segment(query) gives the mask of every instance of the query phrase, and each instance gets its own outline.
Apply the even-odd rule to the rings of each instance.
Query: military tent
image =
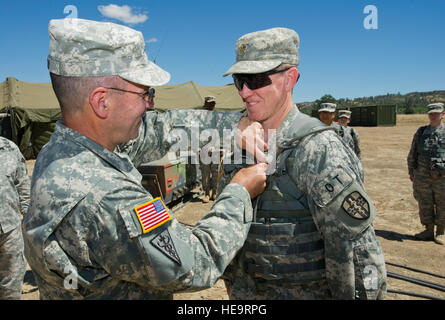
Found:
[[[239,95],[237,90],[233,84],[222,86],[201,86],[192,81],[190,81],[176,85],[170,85],[155,87],[156,91],[155,96],[155,108],[159,110],[191,108],[202,108],[205,96],[214,96],[216,101],[215,110],[242,111],[244,107],[242,100]]]
[[[13,77],[8,77],[5,82],[0,84],[0,111],[4,116],[2,120],[2,135],[6,136],[17,144],[24,155],[27,159],[34,158],[43,146],[49,139],[54,129],[55,122],[61,118],[60,108],[50,83],[34,83],[19,81]]]
[[[20,81],[9,76],[4,82],[0,83],[0,134],[7,137],[16,143],[24,155],[28,159],[34,158],[49,139],[54,129],[55,122],[62,118],[59,105],[50,83],[34,83]],[[201,86],[192,81],[179,84],[156,87],[155,102],[155,109],[162,111],[169,109],[202,108],[205,96],[214,96],[216,100],[215,110],[242,111],[245,107],[233,84],[222,86]]]

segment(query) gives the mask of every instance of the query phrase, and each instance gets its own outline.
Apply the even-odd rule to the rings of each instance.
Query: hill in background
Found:
[[[344,98],[336,99],[331,95],[327,94],[313,102],[307,102],[297,103],[297,105],[303,112],[310,114],[312,109],[318,109],[319,104],[325,102],[333,102],[337,104],[337,110],[341,109],[345,109],[358,106],[387,105],[397,105],[397,113],[401,114],[426,113],[426,106],[431,103],[438,102],[445,102],[445,90],[435,90],[437,91],[423,92],[413,92],[403,95],[399,93],[382,95],[377,96],[363,97],[351,99]]]

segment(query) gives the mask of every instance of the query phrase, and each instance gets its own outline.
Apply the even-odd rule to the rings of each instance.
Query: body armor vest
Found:
[[[435,129],[428,126],[422,127],[419,134],[418,153],[418,159],[419,163],[432,169],[437,169],[445,170],[445,126],[442,125]]]
[[[286,172],[286,162],[295,161],[293,157],[288,155],[295,149],[288,149],[279,155],[277,162],[277,169],[274,174],[268,177],[266,190],[253,202],[254,218],[246,242],[240,254],[244,265],[245,271],[253,277],[268,280],[283,280],[301,283],[325,278],[324,243],[309,211],[305,194],[299,190]]]
[[[302,284],[315,281],[320,282],[326,280],[324,242],[316,226],[308,207],[308,202],[305,193],[297,187],[288,174],[286,168],[295,165],[295,158],[294,151],[302,139],[313,133],[328,130],[334,130],[334,128],[323,124],[319,120],[298,112],[297,114],[291,114],[292,123],[298,123],[298,127],[289,125],[283,130],[284,136],[277,145],[282,152],[278,154],[275,171],[268,176],[265,191],[252,201],[253,213],[253,221],[245,244],[237,256],[238,265],[242,266],[245,272],[260,282],[270,280],[283,281],[287,283]],[[236,165],[232,160],[232,164],[221,164],[221,175],[224,175],[226,182],[241,168],[247,164]],[[220,193],[225,184],[221,182],[218,186]]]

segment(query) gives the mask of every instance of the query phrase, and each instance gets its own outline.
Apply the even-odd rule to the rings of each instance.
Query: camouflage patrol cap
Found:
[[[338,114],[339,119],[341,117],[345,117],[349,119],[351,116],[351,114],[352,112],[348,110],[339,110],[339,116]]]
[[[65,18],[67,19],[50,20],[48,29],[50,38],[48,61],[48,68],[50,72],[61,76],[84,77],[107,76],[117,75],[126,80],[146,86],[157,86],[166,84],[170,79],[170,74],[152,62],[147,59],[145,43],[142,33],[128,27],[108,22],[101,22],[79,19]]]
[[[319,108],[318,112],[327,111],[332,113],[336,111],[336,104],[332,103],[321,103]]]
[[[216,100],[214,96],[206,96],[205,98],[205,102],[216,102]]]
[[[432,103],[427,106],[428,110],[427,114],[428,113],[442,113],[444,110],[444,104],[442,103]]]
[[[251,74],[267,72],[277,67],[282,63],[291,64],[297,66],[299,63],[298,48],[299,50],[299,36],[295,31],[287,28],[274,28],[255,32],[244,35],[237,40],[235,48],[236,54],[236,63],[229,68],[223,76],[226,76],[232,73],[236,73]]]

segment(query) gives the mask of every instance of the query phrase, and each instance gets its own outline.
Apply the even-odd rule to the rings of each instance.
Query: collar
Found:
[[[71,141],[80,146],[87,149],[113,167],[122,172],[128,174],[134,169],[134,167],[127,155],[119,154],[110,151],[101,145],[92,140],[86,136],[66,126],[60,120],[56,122],[55,130],[54,131],[55,139],[64,141],[65,140]]]

